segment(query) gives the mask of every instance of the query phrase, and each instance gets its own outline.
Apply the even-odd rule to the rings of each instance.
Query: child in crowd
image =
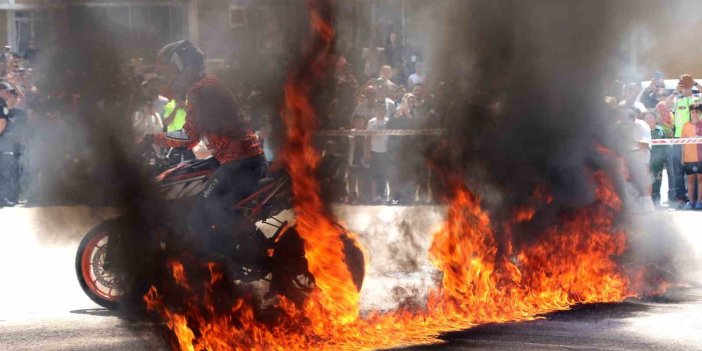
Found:
[[[702,210],[702,144],[685,144],[682,149],[682,160],[687,178],[688,202],[685,209],[691,209]],[[700,115],[702,112],[702,104],[694,104],[690,106],[690,122],[686,123],[683,127],[681,138],[685,138],[702,136],[702,123],[700,123]],[[697,183],[697,193],[695,197],[695,183]]]
[[[655,206],[660,206],[661,195],[660,191],[662,180],[662,172],[667,162],[670,147],[667,145],[656,145],[651,147],[651,155],[649,164],[652,177],[653,177],[652,192],[652,199]],[[644,121],[648,124],[651,129],[651,139],[665,139],[666,136],[664,128],[661,123],[657,123],[657,114],[651,111],[644,112]],[[669,180],[673,180],[670,177]],[[671,194],[668,195],[670,198]]]
[[[659,102],[656,106],[656,110],[657,124],[664,130],[665,134],[665,138],[673,138],[674,132],[674,126],[673,122],[674,116],[672,112],[668,108],[665,102]]]

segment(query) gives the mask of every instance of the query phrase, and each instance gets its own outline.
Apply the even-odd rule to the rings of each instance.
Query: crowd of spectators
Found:
[[[10,109],[17,108],[7,120],[12,120],[14,125],[31,125],[22,134],[26,141],[33,134],[61,135],[77,136],[76,131],[108,126],[84,126],[82,104],[99,86],[86,86],[90,80],[111,82],[106,87],[114,90],[113,110],[129,111],[134,141],[140,140],[145,134],[181,129],[186,117],[184,99],[165,99],[159,90],[161,83],[149,60],[138,58],[123,61],[116,74],[102,66],[84,63],[85,57],[68,52],[44,65],[37,64],[41,52],[32,41],[27,52],[15,53],[8,47],[0,56],[0,96]],[[387,34],[384,47],[339,53],[334,58],[333,74],[325,84],[319,116],[321,129],[363,130],[437,128],[432,125],[434,97],[427,89],[421,53],[404,48],[398,34],[391,31]],[[320,171],[324,196],[330,201],[363,204],[396,204],[433,201],[430,171],[421,153],[429,137],[365,136],[343,136],[316,139],[323,156]],[[275,157],[276,142],[281,135],[271,136],[278,126],[282,86],[289,61],[274,59],[262,64],[269,68],[258,78],[260,83],[242,82],[243,71],[236,62],[227,65],[214,61],[207,62],[208,70],[221,78],[242,104],[243,111],[264,143],[267,158],[272,161]],[[83,143],[70,141],[37,153],[42,157],[31,156],[32,143],[13,142],[16,148],[23,144],[24,150],[14,150],[11,156],[14,167],[3,167],[7,178],[18,184],[10,186],[18,191],[0,198],[6,206],[22,201],[37,201],[38,184],[49,174],[71,177],[68,167],[91,169],[89,151],[81,150]],[[197,156],[186,149],[172,154],[183,160]],[[206,157],[203,146],[195,149],[198,157]],[[104,51],[92,61],[109,59]],[[8,143],[9,138],[7,130],[0,138]],[[53,61],[63,62],[62,67],[57,67]]]
[[[666,206],[677,209],[702,209],[702,144],[668,145],[653,145],[651,140],[702,137],[702,100],[698,83],[688,74],[680,76],[675,87],[667,86],[662,73],[656,72],[650,82],[621,84],[610,89],[604,102],[627,117],[619,120],[632,136],[628,158],[631,179],[639,196],[639,206],[645,209]],[[324,88],[326,93],[319,114],[322,129],[349,130],[419,129],[439,127],[439,102],[429,90],[421,54],[415,50],[404,50],[396,33],[389,32],[385,48],[363,49],[359,55],[341,54],[334,57],[334,74]],[[430,203],[437,200],[439,185],[423,154],[437,138],[430,136],[351,135],[318,137],[316,141],[321,153],[320,176],[324,198],[329,201],[357,204],[399,204]],[[20,200],[31,201],[32,183],[45,174],[55,174],[50,166],[32,167],[32,157],[19,157],[33,146],[23,141],[43,125],[55,130],[59,124],[71,124],[69,116],[75,115],[82,94],[70,89],[38,90],[40,49],[32,42],[26,52],[16,53],[7,46],[0,55],[0,196],[1,205],[11,205]],[[130,112],[135,142],[150,132],[180,130],[187,117],[184,99],[166,99],[159,92],[160,82],[152,67],[141,59],[132,59],[122,66],[127,108]],[[275,142],[280,136],[272,137],[280,107],[275,103],[281,99],[262,86],[241,84],[237,79],[227,79],[226,73],[217,72],[230,87],[242,104],[243,111],[263,141],[267,159],[275,159]],[[189,150],[177,150],[169,155],[183,161],[197,156]],[[80,150],[55,153],[71,159]],[[662,183],[667,177],[667,196],[661,195]],[[281,77],[263,77],[268,81],[280,81]],[[280,74],[286,65],[278,62]]]
[[[11,46],[5,46],[3,51],[0,55],[0,207],[13,205],[18,202],[22,186],[20,156],[24,151],[26,143],[28,115],[26,109],[27,104],[32,103],[36,98],[37,90],[34,84],[34,68],[36,64],[39,51],[32,39],[29,43],[28,49],[21,53],[13,52]]]
[[[699,117],[702,112],[702,100],[700,96],[700,86],[690,74],[680,75],[675,88],[667,87],[662,72],[656,72],[650,82],[625,84],[618,92],[613,91],[604,99],[609,106],[624,113],[623,124],[630,129],[633,137],[631,141],[630,153],[627,158],[632,180],[640,199],[637,206],[645,210],[666,206],[671,209],[702,210],[702,143],[696,143],[668,145],[653,144],[651,140],[662,139],[695,138],[702,137],[702,124]],[[668,192],[666,201],[661,192],[664,170],[667,177]]]
[[[429,128],[437,128],[433,107],[435,98],[427,89],[427,79],[420,53],[403,49],[397,33],[390,32],[385,47],[372,53],[367,49],[363,50],[360,63],[348,62],[345,56],[338,57],[334,91],[334,100],[327,116],[323,119],[322,128],[356,130],[407,130]],[[323,140],[322,179],[323,191],[328,201],[358,204],[400,204],[429,203],[435,201],[437,196],[431,192],[432,176],[422,154],[433,137],[429,136],[412,136],[358,135]],[[353,67],[363,67],[355,73]]]
[[[619,120],[632,136],[628,158],[631,179],[639,196],[638,206],[647,209],[664,206],[679,209],[702,209],[702,144],[668,145],[653,145],[651,140],[702,137],[702,100],[698,83],[688,74],[680,76],[676,88],[666,87],[663,73],[657,72],[650,82],[622,84],[610,89],[604,102],[627,117]],[[325,94],[319,116],[322,129],[374,131],[388,129],[408,130],[439,127],[439,102],[429,90],[421,52],[403,49],[397,33],[389,32],[385,48],[363,49],[359,55],[341,54],[334,57],[334,74],[324,88]],[[356,204],[401,204],[430,203],[437,200],[439,185],[423,154],[437,138],[430,136],[349,135],[316,138],[321,153],[320,176],[324,198],[329,201]],[[16,54],[7,46],[0,55],[0,148],[0,205],[11,205],[20,200],[31,201],[32,183],[45,174],[55,174],[50,166],[32,167],[32,157],[19,157],[33,147],[30,143],[23,143],[34,131],[25,125],[49,125],[52,129],[61,124],[70,124],[68,116],[75,115],[82,94],[71,89],[47,90],[38,89],[40,51],[33,41],[26,52]],[[159,92],[160,82],[152,67],[141,59],[132,59],[122,66],[127,108],[130,112],[135,142],[150,132],[180,130],[187,117],[184,99],[166,99]],[[278,96],[255,84],[245,85],[221,72],[216,72],[230,87],[242,104],[243,111],[263,141],[267,159],[275,159],[275,142],[281,135],[272,136],[280,109]],[[169,155],[183,161],[197,156],[189,150],[177,150]],[[275,82],[281,79],[285,64],[278,61],[279,77],[266,76],[263,80]],[[79,151],[56,153],[70,159]],[[666,177],[668,192],[666,197],[660,193]]]

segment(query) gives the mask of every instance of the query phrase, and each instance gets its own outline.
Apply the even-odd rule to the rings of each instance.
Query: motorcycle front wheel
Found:
[[[81,241],[76,254],[75,261],[75,269],[79,284],[87,296],[93,301],[99,305],[108,309],[113,310],[117,309],[119,302],[123,299],[124,293],[120,279],[110,272],[109,267],[106,267],[107,246],[109,242],[110,234],[115,232],[120,227],[119,219],[105,221],[91,229],[84,237]]]

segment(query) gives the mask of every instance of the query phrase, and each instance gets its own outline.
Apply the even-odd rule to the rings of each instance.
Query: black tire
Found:
[[[281,235],[275,246],[271,264],[272,277],[271,290],[287,298],[298,306],[302,306],[314,288],[314,278],[308,269],[307,261],[305,257],[304,242],[293,226]],[[353,282],[359,292],[361,288],[365,274],[365,261],[362,250],[345,232],[343,228],[339,228],[344,247],[347,266],[352,276]]]
[[[101,294],[100,287],[96,286],[89,274],[91,272],[97,276],[100,274],[95,271],[95,263],[99,263],[99,257],[95,260],[95,256],[105,254],[107,242],[105,242],[105,247],[101,248],[96,248],[96,244],[101,242],[104,238],[108,238],[110,234],[123,227],[123,219],[119,218],[117,219],[104,221],[91,229],[82,239],[77,251],[75,261],[75,268],[78,281],[81,287],[87,296],[98,305],[111,310],[116,310],[121,300],[117,298],[110,299],[103,294]],[[90,263],[85,261],[89,259],[94,266],[88,267],[85,266]],[[90,252],[86,252],[86,250],[98,251],[94,255]],[[100,269],[105,272],[104,268],[98,267]],[[100,278],[105,277],[102,274]]]

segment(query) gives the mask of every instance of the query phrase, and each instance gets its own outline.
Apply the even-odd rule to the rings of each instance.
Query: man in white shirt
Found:
[[[633,110],[627,113],[627,117],[632,123],[631,127],[632,135],[629,158],[628,163],[632,181],[634,185],[639,193],[638,205],[641,210],[650,211],[655,209],[651,198],[652,184],[649,172],[649,167],[651,151],[651,142],[652,142],[650,126],[643,120],[639,118],[640,114]]]
[[[366,162],[370,164],[372,198],[374,202],[379,202],[386,201],[388,192],[387,185],[388,150],[388,136],[375,135],[367,137],[364,157]],[[373,106],[374,113],[374,117],[368,121],[367,130],[385,130],[389,120],[386,115],[387,111],[385,100],[376,100]]]
[[[426,80],[426,76],[423,71],[423,61],[422,63],[421,61],[416,63],[415,68],[415,73],[411,74],[408,79],[408,86],[411,90],[415,85],[420,84],[424,84]]]

